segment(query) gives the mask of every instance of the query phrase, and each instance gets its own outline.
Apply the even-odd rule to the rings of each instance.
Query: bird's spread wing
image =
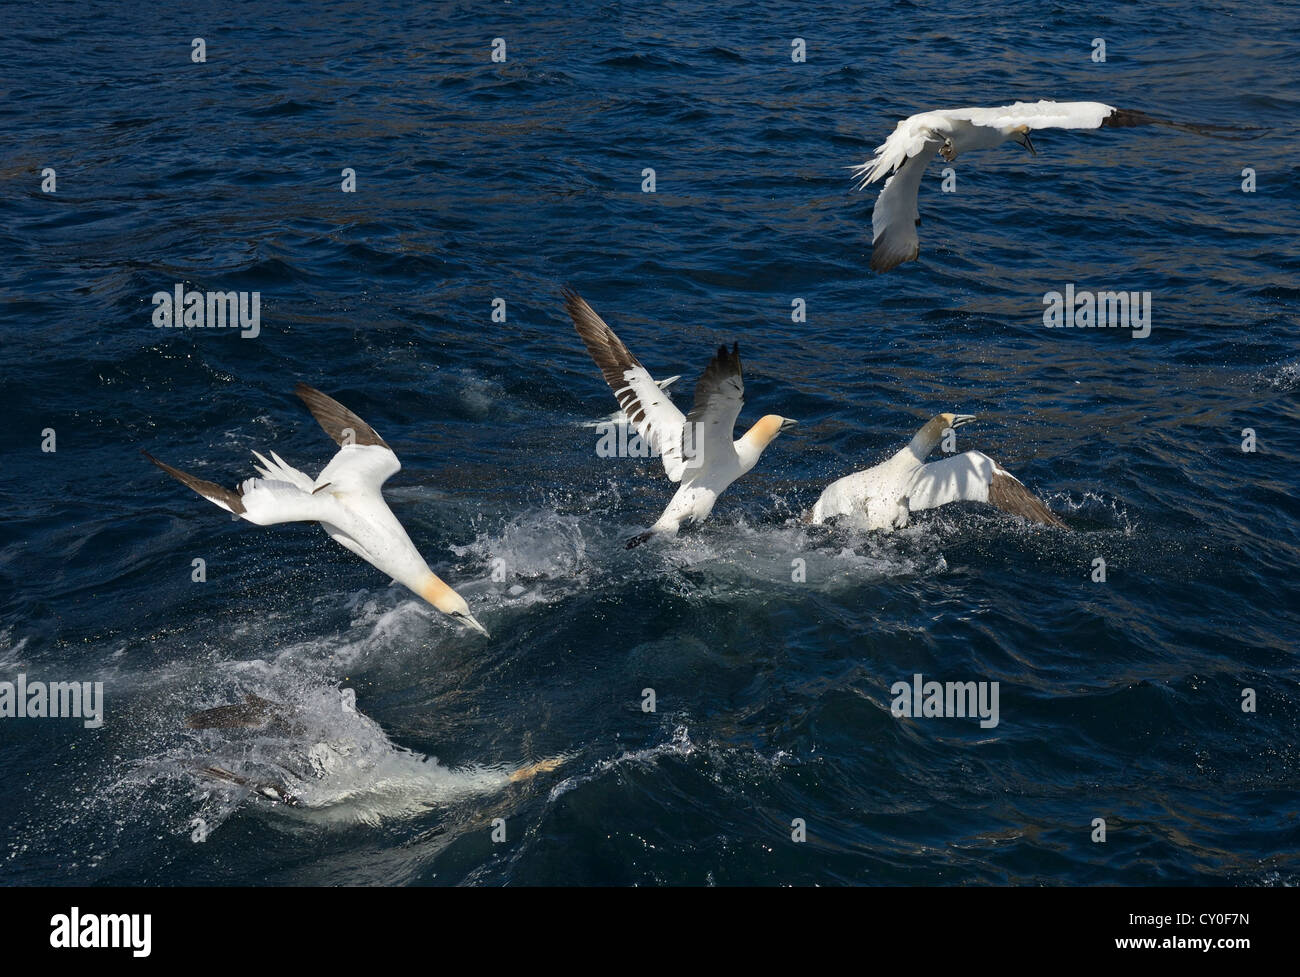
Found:
[[[143,452],[150,461],[202,496],[227,511],[259,526],[298,521],[335,522],[341,514],[334,492],[379,494],[383,482],[402,467],[393,452],[370,426],[332,398],[302,383],[295,390],[327,433],[342,446],[316,480],[290,465],[272,451],[270,460],[256,451],[258,478],[246,479],[232,490],[174,468]]]
[[[1047,128],[1088,129],[1099,128],[1117,109],[1101,102],[1060,102],[1041,100],[1037,102],[1021,102],[999,107],[971,107],[949,110],[942,113],[952,119],[967,121],[974,125],[1000,129],[1022,125],[1034,130]]]
[[[1151,116],[1139,111],[1116,109],[1101,124],[1107,127],[1129,127],[1153,125],[1171,128],[1213,138],[1236,140],[1256,138],[1267,130],[1261,127],[1179,122]]]
[[[990,108],[973,107],[948,111],[943,113],[951,118],[964,120],[976,125],[1003,129],[1010,126],[1024,126],[1033,130],[1050,128],[1073,129],[1092,129],[1103,127],[1161,126],[1216,138],[1251,138],[1264,131],[1255,127],[1180,122],[1152,116],[1140,111],[1117,108],[1100,102],[1060,102],[1041,100],[1037,102],[1019,102],[1006,106]]]
[[[341,447],[316,480],[314,491],[323,495],[335,491],[347,493],[366,493],[379,494],[383,483],[401,468],[399,460],[387,445],[366,445],[354,444]]]
[[[910,511],[920,511],[958,501],[986,502],[1002,510],[1033,522],[1056,526],[1064,526],[1063,522],[1025,488],[1020,481],[999,467],[989,456],[977,451],[970,451],[922,466],[908,493],[908,507]]]
[[[220,507],[257,525],[263,525],[299,521],[327,521],[336,511],[336,501],[326,493],[314,494],[291,481],[282,480],[277,477],[248,479],[232,490],[189,474],[164,463],[145,452],[147,458],[170,475]]]
[[[328,484],[334,491],[378,493],[384,482],[401,468],[400,462],[385,441],[360,417],[329,396],[300,382],[295,391],[327,434],[340,445],[340,449],[321,473],[305,490],[318,493]]]
[[[887,271],[904,262],[914,260],[919,252],[919,239],[916,229],[920,217],[917,202],[920,183],[927,165],[941,145],[941,141],[934,140],[923,143],[920,152],[907,158],[899,170],[889,177],[879,195],[872,212],[873,244],[870,267],[877,272]]]
[[[351,444],[364,445],[377,445],[388,449],[388,445],[365,421],[331,397],[303,383],[299,383],[295,388],[295,392],[306,405],[325,432],[341,447]]]
[[[599,368],[631,424],[643,440],[660,454],[668,478],[673,482],[681,481],[684,467],[681,446],[685,418],[668,396],[604,321],[576,292],[566,288],[563,293],[567,310],[590,355]]]
[[[686,417],[682,437],[682,453],[688,473],[717,463],[735,452],[733,436],[736,422],[743,403],[743,376],[737,344],[730,353],[721,345],[697,384],[693,408]]]

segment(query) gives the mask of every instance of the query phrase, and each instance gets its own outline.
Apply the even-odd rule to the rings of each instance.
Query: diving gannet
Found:
[[[729,353],[722,345],[697,383],[692,411],[684,416],[653,378],[590,306],[574,290],[563,290],[567,310],[578,333],[639,436],[659,454],[669,480],[682,483],[656,524],[628,541],[627,548],[633,548],[656,534],[675,535],[683,524],[699,523],[708,517],[720,493],[735,480],[753,468],[767,445],[797,422],[777,415],[764,415],[740,439],[733,441],[734,428],[743,402],[743,379],[737,343]]]
[[[918,113],[900,121],[892,134],[877,148],[873,158],[853,168],[858,190],[888,175],[872,212],[873,249],[870,267],[877,272],[887,271],[906,261],[915,260],[919,252],[917,196],[923,172],[936,153],[951,163],[963,152],[995,147],[1012,140],[1036,155],[1029,131],[1048,128],[1083,129],[1159,125],[1223,139],[1226,132],[1247,132],[1242,127],[1184,124],[1155,118],[1140,112],[1118,109],[1100,102],[1060,102],[1041,100],[1036,103],[1019,102],[996,108],[974,107]]]
[[[246,479],[234,491],[181,471],[142,452],[154,464],[222,509],[257,525],[316,520],[333,540],[398,581],[441,612],[485,635],[489,634],[470,611],[466,601],[431,571],[382,497],[381,485],[402,467],[394,452],[370,426],[334,399],[301,382],[294,389],[327,434],[341,447],[315,480],[284,462],[274,451],[270,461],[254,450],[261,478]]]
[[[907,445],[889,459],[873,467],[839,479],[826,488],[804,520],[818,525],[832,518],[852,514],[864,515],[868,529],[887,530],[906,527],[910,513],[959,501],[985,502],[1030,521],[1064,528],[1065,524],[1015,478],[982,452],[970,451],[927,464],[925,460],[941,441],[947,428],[955,429],[976,419],[973,415],[939,414],[926,423]]]

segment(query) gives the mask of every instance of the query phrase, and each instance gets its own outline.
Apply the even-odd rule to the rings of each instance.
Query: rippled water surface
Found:
[[[0,719],[0,879],[7,883],[796,883],[1296,883],[1300,405],[1296,10],[1289,5],[891,4],[376,3],[76,4],[8,10],[0,45],[1,442],[0,677],[104,682],[106,721]],[[592,424],[616,406],[562,310],[560,285],[578,287],[655,375],[682,374],[681,406],[716,342],[740,342],[748,383],[742,425],[770,412],[799,419],[698,529],[627,552],[622,542],[657,517],[670,492],[654,460],[597,458]],[[226,485],[252,474],[250,449],[271,449],[315,474],[333,448],[291,392],[300,379],[332,393],[376,427],[404,461],[387,495],[427,560],[467,598],[493,638],[466,634],[311,527],[238,524],[146,463],[140,449]],[[869,272],[871,192],[854,193],[849,175],[903,116],[928,108],[1090,98],[1172,119],[1265,127],[1243,142],[1159,128],[1039,133],[1035,158],[1010,145],[957,160],[957,193],[941,193],[939,160],[921,189],[921,259],[882,276]],[[1070,521],[1071,531],[1043,530],[973,505],[931,512],[891,537],[797,520],[828,481],[883,459],[941,410],[978,414],[959,445],[988,451]],[[1152,292],[1153,334],[1044,329],[1042,297],[1066,285]],[[261,334],[154,328],[149,297],[175,286],[261,292]],[[893,717],[889,686],[914,676],[1000,683],[1000,723]],[[251,693],[290,705],[296,722],[257,732],[190,731],[184,716]],[[294,792],[298,808],[200,772],[207,765]],[[518,767],[551,757],[560,766],[511,781]],[[1092,38],[1107,39],[1107,63],[1090,60]],[[190,61],[192,37],[205,38],[207,63]],[[791,62],[792,38],[807,40],[807,63]]]

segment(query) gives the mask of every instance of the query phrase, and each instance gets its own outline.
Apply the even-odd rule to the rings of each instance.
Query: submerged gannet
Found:
[[[370,426],[334,399],[301,382],[294,389],[323,429],[341,447],[316,479],[290,466],[272,451],[270,461],[254,450],[261,478],[246,479],[234,491],[181,471],[143,452],[150,461],[216,505],[256,525],[300,521],[318,521],[329,536],[455,620],[487,635],[488,631],[473,616],[465,600],[431,571],[384,500],[380,487],[402,467],[394,452]]]
[[[804,520],[818,524],[837,516],[854,515],[865,517],[867,529],[887,530],[906,527],[910,513],[959,501],[985,502],[1034,522],[1063,527],[1064,523],[1015,478],[982,452],[970,451],[927,464],[925,460],[940,442],[948,428],[954,429],[975,420],[975,416],[941,413],[927,422],[906,446],[885,462],[835,481],[825,489]]]
[[[293,808],[312,810],[351,808],[352,816],[365,821],[423,813],[432,805],[465,796],[493,792],[557,769],[569,758],[564,754],[516,767],[472,765],[449,770],[431,758],[394,745],[376,722],[351,705],[341,712],[330,711],[327,696],[309,697],[298,706],[247,693],[242,702],[209,708],[185,717],[185,727],[201,735],[205,752],[189,764],[202,779],[230,783]],[[255,738],[259,749],[250,754],[244,734]]]
[[[697,383],[693,408],[685,417],[641,364],[590,306],[574,290],[563,290],[567,310],[579,334],[639,436],[660,455],[669,480],[682,484],[655,525],[627,542],[629,550],[657,534],[675,535],[683,524],[699,523],[708,517],[720,493],[735,480],[753,468],[763,451],[779,433],[795,425],[795,421],[776,415],[764,415],[740,439],[733,441],[734,428],[743,402],[743,379],[737,344],[730,352],[722,345]]]
[[[1083,129],[1160,125],[1221,138],[1228,132],[1246,132],[1240,127],[1176,123],[1096,102],[1058,102],[1042,100],[993,108],[974,107],[923,112],[900,121],[892,134],[876,150],[873,158],[853,168],[859,190],[888,175],[872,212],[873,250],[870,268],[881,273],[913,259],[919,254],[917,196],[923,172],[936,152],[950,163],[964,152],[995,147],[1012,140],[1036,155],[1029,131],[1047,128]]]

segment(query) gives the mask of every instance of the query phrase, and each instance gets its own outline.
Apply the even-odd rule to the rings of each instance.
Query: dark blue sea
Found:
[[[1295,884],[1300,881],[1300,532],[1300,356],[1297,352],[1300,16],[1294,4],[826,3],[102,3],[6,6],[0,44],[0,680],[103,682],[103,727],[68,718],[0,718],[0,881],[6,884],[762,884]],[[680,407],[719,342],[738,342],[746,371],[742,428],[768,412],[798,419],[698,528],[627,551],[624,540],[655,520],[672,491],[655,459],[597,457],[595,428],[617,405],[563,310],[561,286],[579,290],[657,377],[680,373]],[[292,392],[300,380],[332,394],[375,427],[403,460],[386,496],[430,565],[464,595],[492,638],[462,630],[308,524],[255,527],[233,519],[147,463],[140,450],[226,486],[253,475],[253,448],[317,473],[335,449]],[[1228,140],[1162,127],[1035,133],[1036,158],[1013,144],[958,158],[956,193],[943,193],[938,159],[921,186],[921,257],[884,275],[870,272],[872,189],[855,193],[849,171],[914,111],[1039,99],[1094,100],[1178,121],[1258,128]],[[893,535],[799,521],[829,481],[885,459],[939,411],[976,414],[957,446],[988,452],[1066,519],[1069,530],[1045,529],[972,503],[927,512]],[[1066,287],[1151,292],[1152,333],[1044,327],[1043,295]],[[175,288],[260,293],[260,332],[155,327],[151,295]],[[999,683],[1000,721],[894,716],[892,685],[923,680]],[[298,721],[262,731],[189,730],[186,715],[252,694],[283,704]],[[557,768],[511,783],[511,770],[558,757]],[[292,808],[256,788],[285,784],[302,803]]]

